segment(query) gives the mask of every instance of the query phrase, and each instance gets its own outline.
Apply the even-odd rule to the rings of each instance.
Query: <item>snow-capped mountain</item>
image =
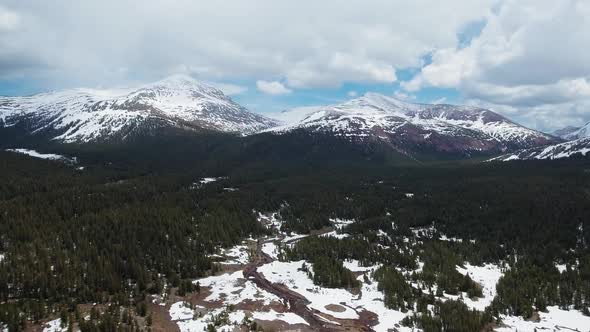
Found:
[[[296,130],[305,130],[331,133],[357,141],[374,140],[384,141],[400,151],[406,151],[420,149],[468,154],[474,152],[491,153],[550,144],[557,142],[554,137],[519,125],[498,114],[486,109],[468,106],[417,104],[405,102],[379,94],[371,93],[338,105],[301,108],[281,113],[275,117],[288,123],[266,131],[277,133],[284,133]]]
[[[249,134],[278,125],[276,121],[251,112],[233,101],[220,90],[197,81],[188,76],[174,75],[158,82],[131,89],[100,90],[86,89],[77,89],[58,92],[40,94],[27,97],[0,97],[0,128],[22,126],[31,134],[43,134],[56,140],[67,142],[85,142],[118,138],[122,139],[135,133],[161,127],[172,127],[190,130],[202,129]]]
[[[577,131],[581,129],[581,127],[568,126],[551,132],[551,135],[562,138],[562,139],[567,140],[577,139],[576,134]]]
[[[574,140],[587,137],[590,137],[590,122],[587,123],[581,127],[566,127],[562,129],[558,130],[554,132],[555,135],[562,138],[566,140]]]
[[[568,158],[574,156],[583,156],[590,155],[590,137],[586,137],[562,143],[541,147],[521,150],[491,159],[493,161],[529,160],[537,159],[539,160],[543,159],[550,160]]]

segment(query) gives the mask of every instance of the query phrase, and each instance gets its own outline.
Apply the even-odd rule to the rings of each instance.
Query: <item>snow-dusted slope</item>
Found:
[[[266,130],[277,133],[284,133],[299,129],[327,132],[357,140],[378,139],[388,142],[401,149],[410,145],[428,148],[443,152],[475,152],[498,151],[539,146],[555,142],[553,137],[521,126],[489,110],[467,106],[416,104],[404,102],[379,94],[369,93],[362,97],[336,105],[295,109],[292,114],[285,112],[281,113],[281,119],[295,119],[284,125]]]
[[[494,161],[529,160],[538,159],[545,159],[549,160],[567,158],[574,156],[583,156],[590,155],[590,137],[586,137],[575,140],[543,147],[527,149],[518,151],[491,159]]]
[[[32,134],[48,132],[51,138],[68,142],[84,142],[109,139],[113,137],[124,138],[132,133],[156,127],[167,126],[189,129],[202,128],[220,131],[247,134],[259,131],[276,125],[276,121],[248,111],[227,97],[219,90],[201,83],[187,76],[175,75],[158,82],[133,89],[105,90],[80,89],[40,94],[28,97],[0,97],[0,128],[18,125],[25,126]]]
[[[577,133],[575,133],[581,129],[582,128],[578,127],[569,126],[553,131],[551,134],[556,137],[559,137],[565,140],[570,140],[577,139]]]
[[[567,127],[572,129],[571,130],[570,132],[564,132],[564,135],[560,135],[563,139],[570,140],[574,140],[582,138],[590,137],[590,121],[583,126],[578,128],[574,127]],[[566,128],[562,129],[566,131]]]

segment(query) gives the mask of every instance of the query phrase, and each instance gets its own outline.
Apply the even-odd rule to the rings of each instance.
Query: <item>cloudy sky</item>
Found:
[[[297,106],[335,103],[371,91],[419,102],[478,104],[490,108],[531,127],[546,130],[590,121],[590,0],[418,0],[408,1],[386,0],[303,0],[293,1],[259,0],[194,1],[184,0],[123,0],[77,1],[1,0],[0,5],[0,95],[22,95],[74,87],[120,87],[156,80],[175,73],[184,73],[219,86],[239,102],[258,112],[274,112]]]

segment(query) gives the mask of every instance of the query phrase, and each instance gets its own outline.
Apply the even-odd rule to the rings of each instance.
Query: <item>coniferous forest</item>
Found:
[[[315,157],[294,153],[289,157],[269,143],[250,141],[238,151],[229,150],[223,142],[232,138],[196,142],[172,144],[180,153],[154,145],[143,149],[71,146],[56,147],[61,153],[78,156],[78,164],[36,159],[0,151],[0,321],[10,331],[19,331],[50,318],[61,318],[61,322],[76,322],[80,331],[129,331],[150,329],[149,296],[171,288],[178,289],[178,296],[198,292],[192,280],[215,274],[220,268],[214,256],[219,248],[229,248],[245,239],[272,235],[257,219],[257,212],[278,212],[284,221],[280,231],[307,235],[330,227],[334,218],[357,221],[340,229],[351,235],[345,238],[310,236],[282,249],[282,261],[309,261],[308,275],[316,286],[353,290],[359,287],[357,276],[342,263],[354,259],[366,265],[381,265],[370,277],[377,281],[386,307],[411,313],[402,324],[428,331],[484,331],[498,325],[501,314],[528,318],[550,306],[575,309],[589,315],[590,299],[590,162],[586,159],[509,163],[478,163],[472,162],[407,165],[375,151],[351,151],[334,144],[323,162],[314,163]],[[440,301],[441,294],[482,298],[481,285],[455,269],[467,263],[477,265],[492,263],[505,267],[492,303],[483,311],[472,310],[460,301]],[[346,153],[381,157],[352,162],[346,162]],[[217,177],[218,181],[204,185],[198,181],[205,177]],[[464,241],[440,241],[441,235]],[[562,272],[556,268],[556,263],[567,267]],[[314,153],[322,155],[323,144]]]

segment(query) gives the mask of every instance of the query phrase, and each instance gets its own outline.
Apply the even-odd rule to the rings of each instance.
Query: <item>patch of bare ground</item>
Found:
[[[312,230],[310,231],[310,235],[322,235],[334,231],[334,228],[332,227],[324,227],[318,230]]]
[[[325,308],[326,309],[333,312],[342,312],[346,311],[346,308],[340,305],[334,304],[328,304],[330,305],[326,305]]]
[[[152,322],[151,331],[156,332],[178,332],[180,331],[177,324],[171,320],[169,312],[169,306],[163,306],[151,303],[148,306],[149,314],[150,312],[152,318]]]
[[[219,264],[220,270],[213,274],[211,275],[216,276],[222,275],[228,273],[232,273],[243,269],[244,267],[244,265],[240,264]]]
[[[200,292],[198,293],[192,293],[187,296],[183,297],[176,297],[175,302],[182,301],[186,301],[192,304],[204,307],[209,309],[213,309],[220,308],[224,306],[223,300],[209,301],[204,300],[212,293],[209,287],[201,287]]]
[[[538,312],[533,312],[533,313],[529,319],[526,319],[533,322],[540,322],[540,316]]]
[[[318,331],[313,329],[307,325],[301,324],[289,324],[285,322],[280,320],[270,321],[259,320],[255,320],[258,325],[266,332],[278,331],[285,332],[303,332]]]
[[[266,312],[272,310],[281,313],[288,312],[288,309],[282,304],[278,302],[274,301],[269,304],[270,305],[265,305],[264,301],[257,301],[248,299],[237,304],[233,306],[234,309],[255,312]]]

